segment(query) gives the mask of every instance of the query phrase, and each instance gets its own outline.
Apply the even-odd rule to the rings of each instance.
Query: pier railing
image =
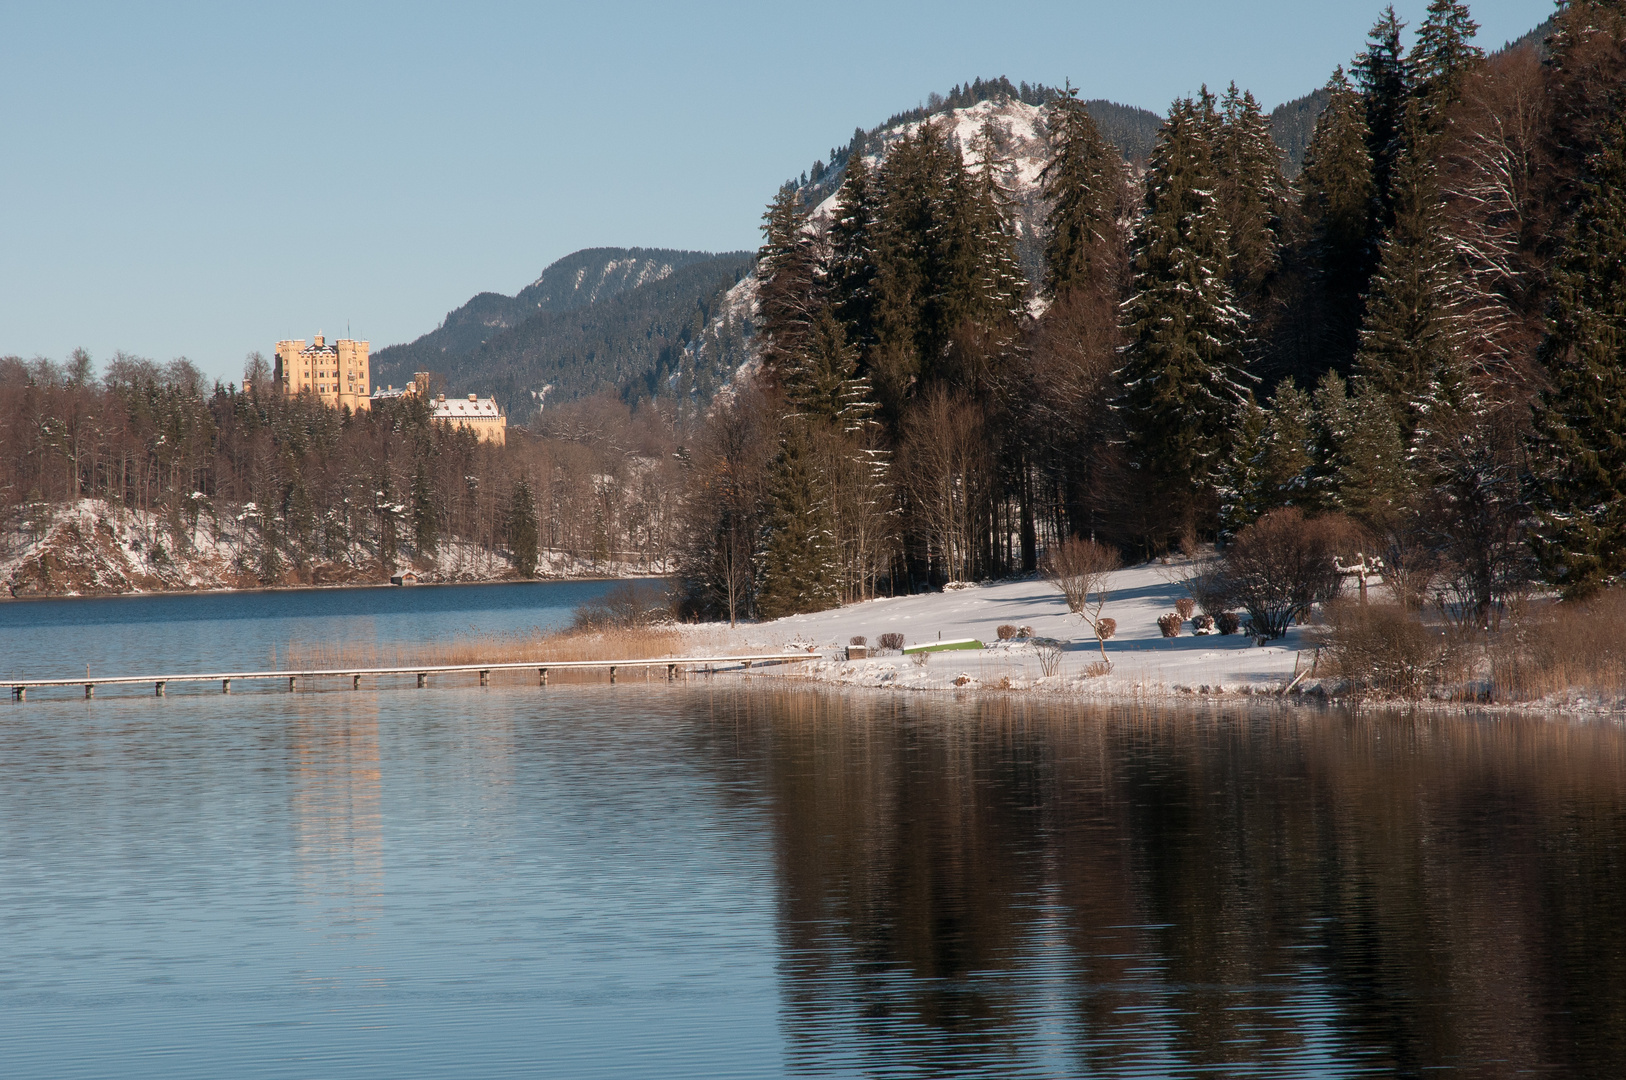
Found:
[[[547,686],[549,670],[608,670],[610,683],[615,683],[618,668],[648,669],[665,667],[667,680],[675,679],[678,671],[749,669],[755,664],[795,663],[819,658],[819,654],[802,651],[707,657],[671,657],[639,659],[551,661],[543,660],[450,664],[425,664],[366,668],[284,669],[230,672],[81,677],[54,679],[0,679],[0,685],[10,685],[14,700],[25,700],[29,689],[83,686],[86,698],[93,698],[97,686],[152,684],[158,696],[164,696],[168,684],[219,682],[223,693],[230,693],[233,682],[287,680],[289,691],[295,690],[300,680],[349,678],[353,689],[361,689],[361,678],[396,675],[415,675],[417,688],[426,687],[429,676],[478,672],[480,685],[486,686],[493,671],[537,670],[539,686]]]

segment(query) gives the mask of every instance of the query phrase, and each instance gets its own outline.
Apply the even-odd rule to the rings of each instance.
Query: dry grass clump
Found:
[[[1626,698],[1626,589],[1609,589],[1588,600],[1553,602],[1509,620],[1487,650],[1493,698],[1505,701],[1533,701],[1549,696],[1580,692],[1611,699]]]
[[[1421,697],[1437,684],[1450,660],[1449,642],[1439,629],[1426,627],[1399,605],[1338,602],[1327,605],[1324,612],[1327,625],[1324,640],[1332,668],[1330,673],[1342,678],[1352,690],[1411,698]]]

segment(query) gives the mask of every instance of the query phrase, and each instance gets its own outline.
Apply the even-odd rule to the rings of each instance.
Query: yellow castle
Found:
[[[348,406],[353,412],[370,408],[369,379],[369,342],[341,338],[329,345],[320,332],[309,346],[301,339],[279,341],[276,346],[275,381],[282,392],[295,395],[310,392],[325,404],[336,407]]]

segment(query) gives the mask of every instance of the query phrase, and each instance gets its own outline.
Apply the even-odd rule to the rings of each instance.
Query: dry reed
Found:
[[[1463,632],[1447,625],[1431,625],[1397,605],[1339,603],[1327,606],[1325,642],[1331,662],[1325,673],[1342,678],[1351,689],[1411,698],[1427,696],[1452,700],[1512,704],[1581,695],[1608,703],[1626,703],[1626,589],[1614,589],[1583,602],[1551,602],[1512,611],[1495,632]]]
[[[426,643],[326,642],[290,641],[278,667],[292,671],[474,665],[484,663],[535,663],[539,666],[563,662],[678,658],[686,651],[684,634],[672,627],[640,627],[582,631],[571,630],[549,633],[538,630],[505,634],[468,634]],[[550,681],[597,681],[606,677],[603,671],[565,669],[550,673]],[[535,681],[535,672],[494,672],[492,676]]]

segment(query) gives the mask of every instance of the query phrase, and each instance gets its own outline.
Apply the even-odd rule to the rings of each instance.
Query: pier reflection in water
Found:
[[[1161,710],[778,689],[717,679],[708,684],[485,688],[40,701],[0,708],[0,1061],[24,1076],[771,1075],[1197,1076],[1516,1075],[1617,1076],[1626,1046],[1626,736],[1617,724],[1223,707]]]

